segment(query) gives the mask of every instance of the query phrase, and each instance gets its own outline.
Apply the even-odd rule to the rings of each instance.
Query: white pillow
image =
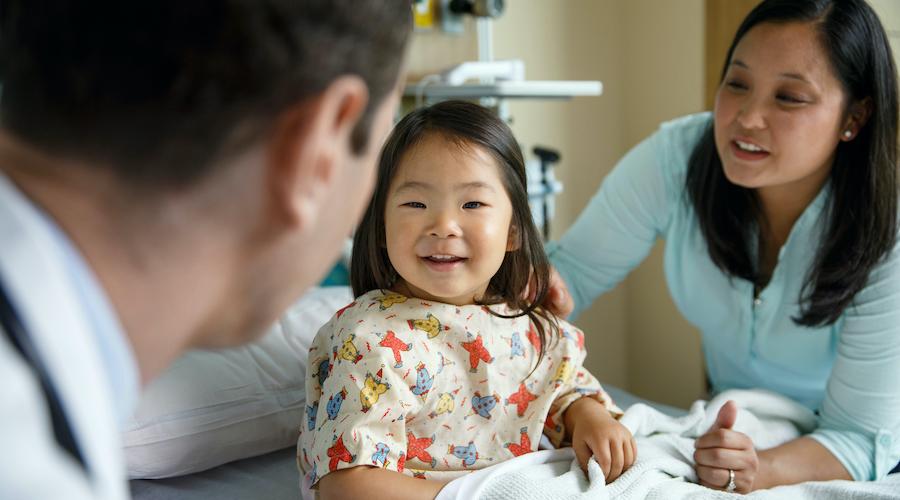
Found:
[[[339,309],[353,300],[348,287],[315,288],[305,295],[257,342],[238,348],[214,351],[190,351],[147,387],[123,437],[129,477],[133,479],[172,477],[201,471],[235,460],[258,455],[296,445],[300,425],[305,421],[305,377],[308,349],[317,331]]]

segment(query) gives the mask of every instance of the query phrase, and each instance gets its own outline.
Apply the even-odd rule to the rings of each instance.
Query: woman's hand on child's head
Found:
[[[571,404],[566,413],[573,412],[568,420],[572,426],[572,445],[581,468],[586,472],[589,460],[593,457],[603,471],[607,483],[612,482],[631,467],[637,458],[637,450],[635,441],[630,431],[610,414],[606,408],[594,398],[585,397]]]
[[[541,305],[547,310],[558,317],[565,318],[574,310],[574,302],[568,291],[567,286],[555,268],[551,266],[547,295]],[[533,280],[529,280],[529,285],[526,290],[526,296],[529,302],[535,301],[535,288]]]

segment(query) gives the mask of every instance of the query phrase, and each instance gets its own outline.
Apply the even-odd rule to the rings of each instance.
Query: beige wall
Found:
[[[900,72],[900,1],[896,0],[869,0],[870,4],[879,16],[885,28],[890,39],[895,59],[898,63],[898,72]]]
[[[626,148],[635,145],[657,128],[660,122],[686,114],[701,111],[704,105],[704,0],[630,0],[625,15],[627,56],[625,67],[627,86],[623,95],[627,111],[624,117]],[[662,261],[662,243],[658,242],[653,252],[626,280],[626,313],[628,320],[628,389],[652,400],[685,407],[702,395],[705,387],[699,332],[684,320],[673,304],[665,283]]]
[[[494,26],[495,58],[523,58],[528,79],[586,79],[603,81],[603,96],[560,101],[511,101],[512,129],[528,151],[537,143],[559,149],[563,158],[557,173],[567,190],[559,200],[553,235],[558,238],[574,220],[620,157],[632,146],[654,130],[661,121],[702,109],[703,0],[572,0],[560,1],[508,0],[506,11]],[[602,380],[656,400],[685,406],[697,396],[703,384],[697,335],[685,324],[671,304],[661,271],[661,261],[658,250],[623,284],[603,296],[576,321],[588,334],[588,367]],[[410,74],[421,75],[477,55],[473,25],[462,38],[434,33],[416,34],[410,56]]]
[[[604,82],[603,96],[567,101],[512,101],[513,131],[529,151],[536,143],[560,149],[563,160],[557,172],[567,189],[559,202],[553,235],[558,238],[577,216],[611,168],[626,151],[656,129],[660,122],[684,114],[700,111],[704,106],[704,0],[508,0],[506,13],[495,23],[495,57],[524,59],[529,79],[595,79]],[[649,257],[617,288],[599,299],[577,322],[588,334],[588,367],[604,382],[614,384],[657,401],[684,406],[703,394],[704,386],[699,334],[677,312],[666,289],[662,261],[662,246],[659,242]],[[410,62],[411,73],[421,75],[478,55],[473,24],[469,23],[465,36],[446,36],[437,32],[415,36]],[[900,0],[870,0],[885,24],[896,50],[900,49]]]
[[[621,22],[625,1],[572,0],[554,2],[515,0],[508,2],[507,13],[495,24],[495,55],[499,58],[519,57],[525,61],[527,78],[536,80],[567,79],[601,80],[605,87],[601,97],[581,97],[566,101],[513,101],[509,108],[514,119],[512,126],[519,140],[530,150],[537,143],[561,150],[562,160],[556,173],[565,185],[565,194],[558,199],[557,214],[552,227],[554,239],[561,236],[595,192],[601,181],[624,151],[624,130],[620,118],[625,112],[623,100],[609,97],[619,94],[625,83],[622,67],[625,54],[620,41],[624,35]],[[620,287],[599,299],[577,322],[587,333],[588,366],[597,377],[608,383],[628,388],[627,320],[624,288]]]

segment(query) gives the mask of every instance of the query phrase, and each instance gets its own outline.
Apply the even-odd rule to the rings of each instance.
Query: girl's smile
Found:
[[[439,133],[429,133],[402,157],[389,189],[385,211],[385,233],[387,252],[392,265],[399,275],[398,290],[419,298],[460,305],[472,303],[482,297],[511,247],[510,236],[512,205],[501,178],[498,164],[490,154],[478,147],[449,140]]]
[[[454,270],[459,266],[463,265],[467,258],[453,255],[446,255],[438,254],[440,255],[435,255],[420,257],[428,267],[437,272],[448,272]]]

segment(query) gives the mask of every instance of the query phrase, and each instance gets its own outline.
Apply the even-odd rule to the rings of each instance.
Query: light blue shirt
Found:
[[[835,324],[821,328],[798,327],[791,318],[800,316],[799,295],[822,235],[830,185],[825,186],[795,224],[781,251],[770,282],[755,301],[752,282],[726,275],[712,261],[684,186],[689,157],[700,136],[711,124],[711,114],[705,113],[685,117],[662,125],[658,131],[629,152],[611,172],[579,218],[558,243],[549,245],[550,258],[571,290],[577,314],[618,283],[647,256],[657,238],[665,239],[664,267],[668,288],[681,314],[701,331],[707,370],[715,392],[733,388],[762,388],[781,393],[819,412],[819,427],[811,436],[832,452],[857,481],[884,477],[900,461],[900,246],[896,247],[887,260],[872,271],[867,286],[859,292]]]

